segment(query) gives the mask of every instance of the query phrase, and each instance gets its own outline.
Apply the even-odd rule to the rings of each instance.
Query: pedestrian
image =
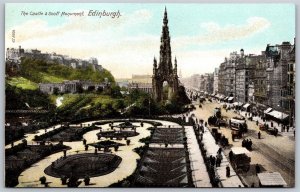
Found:
[[[217,154],[216,158],[217,156],[216,161],[216,167],[220,167],[221,162],[223,158],[221,154]]]
[[[289,132],[289,126],[287,126],[287,132]]]
[[[294,138],[295,136],[295,127],[294,129]]]
[[[229,153],[229,157],[230,163],[233,159],[233,154],[232,149]]]
[[[200,140],[201,142],[203,138],[203,133],[201,131],[199,136]]]
[[[211,166],[214,167],[216,162],[216,158],[214,156],[212,157]]]
[[[253,184],[252,182],[251,188],[254,188],[255,186],[254,182]]]
[[[257,119],[256,124],[258,127],[258,123],[259,123]]]
[[[230,168],[228,164],[226,167],[226,177],[230,177]]]
[[[253,140],[249,139],[248,148],[246,149],[251,150],[252,150],[252,141]]]
[[[222,150],[221,146],[218,150],[217,154],[221,154]]]
[[[259,165],[257,163],[255,167],[256,173],[256,174],[260,173],[261,169]]]
[[[232,140],[234,143],[234,134],[232,132]]]
[[[259,130],[258,135],[258,139],[261,139],[261,134]]]
[[[220,160],[217,156],[216,161],[216,167],[219,167],[221,162],[220,161]]]
[[[244,138],[242,142],[242,147],[245,147],[246,145],[246,140]]]

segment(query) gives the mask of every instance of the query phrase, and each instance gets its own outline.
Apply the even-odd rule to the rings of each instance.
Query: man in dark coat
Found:
[[[230,168],[227,164],[226,169],[226,177],[230,177]]]

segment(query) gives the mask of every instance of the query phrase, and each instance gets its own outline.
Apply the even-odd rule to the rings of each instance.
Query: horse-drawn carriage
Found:
[[[278,129],[274,127],[271,127],[267,124],[259,124],[259,128],[261,131],[265,131],[272,135],[277,135],[278,133]]]
[[[229,125],[232,131],[231,133],[233,138],[242,138],[243,133],[247,132],[248,129],[247,128],[246,120],[242,118],[234,117],[229,120]]]

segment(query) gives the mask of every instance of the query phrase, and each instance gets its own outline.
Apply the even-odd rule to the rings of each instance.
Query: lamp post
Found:
[[[281,114],[281,121],[283,127],[283,113],[279,111]],[[278,107],[280,108],[281,107],[282,109],[282,102],[281,100],[279,105],[278,103]]]

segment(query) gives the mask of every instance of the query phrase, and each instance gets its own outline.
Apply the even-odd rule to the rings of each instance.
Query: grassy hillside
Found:
[[[21,77],[11,77],[6,79],[8,84],[12,86],[13,86],[23,89],[34,90],[38,89],[38,84],[31,81],[25,78]]]
[[[103,82],[106,77],[110,82],[115,82],[114,78],[109,71],[105,69],[101,72],[95,71],[90,67],[79,69],[75,69],[57,63],[49,62],[44,61],[44,60],[28,58],[23,58],[21,62],[21,70],[20,75],[29,80],[36,83],[43,83],[52,82],[56,83],[61,82],[64,80],[89,80],[95,82]]]
[[[62,105],[61,106],[57,108],[57,113],[61,118],[66,119],[70,118],[75,119],[81,118],[89,116],[90,117],[109,116],[118,113],[118,110],[125,107],[124,105],[124,101],[123,99],[113,98],[111,96],[107,95],[101,95],[90,93],[88,94],[64,94],[63,97]]]
[[[37,89],[25,89],[11,85],[7,82],[5,85],[5,90],[6,98],[5,96],[6,101],[5,105],[7,110],[18,109],[28,109],[28,105],[32,108],[40,107],[43,109],[51,109],[55,107],[56,106],[52,105],[48,95],[42,93]],[[27,84],[25,88],[28,88]]]

